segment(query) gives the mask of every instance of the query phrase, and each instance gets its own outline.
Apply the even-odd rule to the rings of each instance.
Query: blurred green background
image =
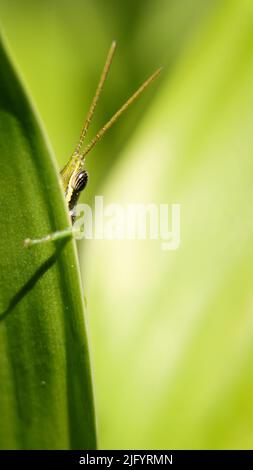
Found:
[[[83,280],[88,304],[100,448],[115,448],[253,448],[253,295],[252,291],[253,227],[251,204],[253,193],[253,4],[251,0],[130,0],[123,2],[112,0],[35,0],[0,0],[1,23],[17,65],[42,119],[60,166],[65,163],[76,142],[111,41],[117,38],[118,48],[111,72],[95,116],[90,137],[99,128],[148,75],[161,65],[165,67],[160,78],[109,133],[88,158],[87,167],[91,179],[82,201],[93,203],[95,193],[105,195],[105,202],[181,203],[181,244],[178,251],[163,252],[158,241],[87,241],[78,243]]]

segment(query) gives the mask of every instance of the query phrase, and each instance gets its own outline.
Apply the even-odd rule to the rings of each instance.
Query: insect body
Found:
[[[69,213],[71,217],[72,223],[74,222],[75,218],[75,207],[81,191],[86,187],[88,180],[88,172],[85,170],[81,169],[73,173],[69,179],[66,189],[65,194],[65,198],[68,205],[69,211]]]
[[[72,222],[73,223],[75,219],[75,208],[81,191],[86,187],[88,180],[88,174],[85,168],[85,159],[87,155],[102,137],[118,119],[121,115],[141,94],[148,86],[152,82],[157,78],[161,71],[161,68],[154,72],[121,107],[101,129],[86,147],[82,150],[83,144],[102,90],[109,71],[110,67],[116,47],[116,42],[114,41],[111,46],[99,81],[95,95],[93,99],[84,123],[78,143],[72,155],[67,163],[60,173],[65,196]],[[58,239],[71,235],[73,232],[70,228],[60,231],[39,239],[25,239],[25,246],[30,246],[36,244]]]

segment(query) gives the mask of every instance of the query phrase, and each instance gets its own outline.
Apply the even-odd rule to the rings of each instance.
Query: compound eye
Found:
[[[75,191],[78,192],[82,191],[86,186],[88,181],[88,172],[85,170],[83,170],[76,175],[72,182],[72,186]]]

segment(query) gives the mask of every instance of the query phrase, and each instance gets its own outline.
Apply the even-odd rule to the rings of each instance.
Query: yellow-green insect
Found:
[[[148,86],[152,82],[157,78],[161,71],[161,68],[155,71],[137,90],[122,106],[100,130],[87,146],[82,150],[83,144],[97,104],[106,79],[108,74],[116,47],[116,42],[114,41],[111,46],[99,81],[95,95],[93,99],[84,123],[78,143],[72,155],[67,163],[60,173],[66,200],[71,218],[73,224],[75,217],[75,208],[80,194],[87,184],[88,180],[88,174],[85,168],[85,159],[87,155],[102,137],[118,119],[121,115],[141,94]],[[56,232],[40,239],[25,239],[25,246],[29,246],[50,241],[68,236],[74,231],[69,229]]]

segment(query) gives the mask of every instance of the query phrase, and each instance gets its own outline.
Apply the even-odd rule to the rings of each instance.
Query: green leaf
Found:
[[[96,448],[96,442],[93,397],[81,286],[75,246],[73,240],[66,240],[59,243],[37,246],[30,250],[23,248],[23,240],[27,237],[39,237],[68,226],[69,222],[61,189],[49,150],[30,104],[7,56],[2,44],[0,44],[0,172],[1,176],[0,197],[1,216],[0,237],[0,261],[1,265],[0,298],[0,412],[1,419],[0,434],[0,449],[55,449]]]

